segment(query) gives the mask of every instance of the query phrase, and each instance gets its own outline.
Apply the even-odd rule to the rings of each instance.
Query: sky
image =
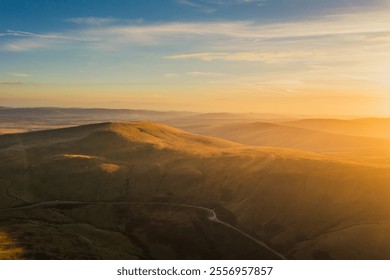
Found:
[[[390,0],[163,0],[159,1],[151,0],[0,0],[0,106],[21,107],[80,107],[123,108],[209,112],[243,112],[314,115],[390,116]]]

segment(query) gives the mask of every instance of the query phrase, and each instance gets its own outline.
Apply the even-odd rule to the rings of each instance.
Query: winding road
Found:
[[[260,246],[267,250],[271,252],[279,258],[286,261],[286,257],[281,254],[273,249],[263,242],[253,237],[234,226],[218,219],[216,212],[213,210],[205,207],[193,205],[185,204],[174,203],[154,202],[123,202],[101,201],[62,201],[56,200],[54,201],[50,201],[40,202],[23,206],[12,207],[8,208],[0,208],[0,211],[4,211],[23,210],[41,207],[47,207],[59,205],[83,205],[87,204],[102,205],[162,205],[178,207],[182,207],[194,209],[199,209],[207,212],[210,214],[208,218],[210,221],[221,224],[237,232],[256,243]]]

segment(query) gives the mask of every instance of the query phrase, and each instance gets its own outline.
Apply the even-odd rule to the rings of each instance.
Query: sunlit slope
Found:
[[[390,139],[380,138],[355,136],[324,132],[312,129],[307,129],[283,125],[264,122],[256,122],[252,123],[244,122],[243,123],[221,124],[214,125],[210,124],[183,126],[185,130],[206,135],[223,138],[229,140],[248,145],[282,147],[328,154],[368,163],[368,162],[386,164],[390,164]]]
[[[365,119],[339,120],[340,119],[305,119],[303,120],[286,122],[285,124],[292,126],[322,131],[347,135],[364,136],[369,137],[386,138],[390,138],[390,118],[367,118]]]
[[[122,183],[131,181],[131,170],[144,169],[151,173],[142,179],[154,181],[156,177],[153,171],[156,166],[174,161],[172,168],[182,169],[187,172],[186,167],[174,164],[177,160],[215,154],[217,156],[226,150],[238,148],[238,144],[218,139],[190,134],[164,125],[145,122],[134,122],[132,123],[107,123],[70,128],[0,136],[0,148],[1,155],[0,168],[4,176],[0,180],[4,180],[4,185],[12,185],[12,189],[2,190],[10,197],[5,199],[4,203],[17,203],[18,197],[25,201],[32,202],[47,199],[111,199],[119,197],[129,191]]]
[[[223,218],[262,240],[289,258],[390,259],[390,241],[386,238],[390,233],[390,168],[371,167],[340,160],[318,154],[286,149],[251,147],[213,138],[196,135],[155,123],[134,122],[130,123],[108,123],[24,134],[0,136],[1,206],[7,207],[47,200],[84,201],[152,201],[184,203],[211,207],[217,209]],[[174,218],[178,227],[170,227],[171,232],[180,226],[189,227],[188,220],[178,223],[183,214],[176,216],[173,208],[160,217],[158,207],[153,210],[154,223],[144,225],[137,231],[131,231],[134,223],[128,224],[126,229],[133,235],[149,232],[142,246],[154,246],[159,238],[158,244],[173,244],[175,240],[168,236],[163,238],[153,235],[153,228],[162,218],[166,224]],[[83,236],[88,233],[85,223],[104,227],[108,218],[103,207],[98,211],[82,209],[62,214],[84,222],[79,234]],[[178,247],[169,245],[169,251],[158,249],[155,256],[162,258],[165,252],[177,257],[183,256]],[[214,230],[206,231],[210,225],[197,218],[207,235],[215,234]],[[115,228],[116,223],[123,223],[123,219],[109,218],[110,229]],[[66,233],[70,229],[75,234],[77,227],[66,228]],[[135,253],[138,249],[129,243]],[[145,219],[152,219],[144,213]],[[225,234],[218,228],[218,234]],[[53,220],[58,215],[51,214]],[[95,238],[103,238],[103,233]],[[40,216],[46,213],[41,209]],[[56,236],[60,234],[56,228]],[[136,255],[142,258],[143,254]]]

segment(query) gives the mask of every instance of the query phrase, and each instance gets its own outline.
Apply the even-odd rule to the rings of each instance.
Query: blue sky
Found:
[[[360,0],[319,0],[315,1],[305,0],[177,0],[116,0],[112,1],[84,0],[1,0],[0,5],[0,26],[6,29],[22,29],[26,28],[36,32],[41,32],[65,30],[72,27],[66,20],[73,18],[85,18],[89,17],[100,18],[108,18],[134,20],[143,20],[147,22],[188,21],[209,20],[213,21],[222,20],[239,20],[274,21],[306,17],[313,17],[332,12],[347,11],[351,9],[374,9],[388,6],[384,1],[376,0],[372,1]]]
[[[0,0],[0,105],[21,107],[30,106],[61,106],[127,108],[139,108],[163,110],[182,110],[292,113],[290,114],[333,114],[390,115],[389,81],[387,74],[390,70],[390,1],[334,0],[323,1],[293,0],[166,0],[159,1],[139,0],[96,1],[91,0]]]

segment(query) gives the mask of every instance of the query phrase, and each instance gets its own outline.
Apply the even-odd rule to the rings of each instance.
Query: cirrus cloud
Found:
[[[166,59],[198,59],[206,61],[222,60],[231,61],[260,61],[268,63],[277,63],[286,62],[298,59],[308,58],[322,56],[327,55],[323,52],[317,51],[291,51],[289,52],[232,52],[198,53],[180,54],[168,56],[165,56]]]
[[[118,20],[113,18],[108,18],[90,17],[80,17],[78,18],[71,18],[64,20],[67,22],[76,24],[87,25],[103,25],[113,23]]]

